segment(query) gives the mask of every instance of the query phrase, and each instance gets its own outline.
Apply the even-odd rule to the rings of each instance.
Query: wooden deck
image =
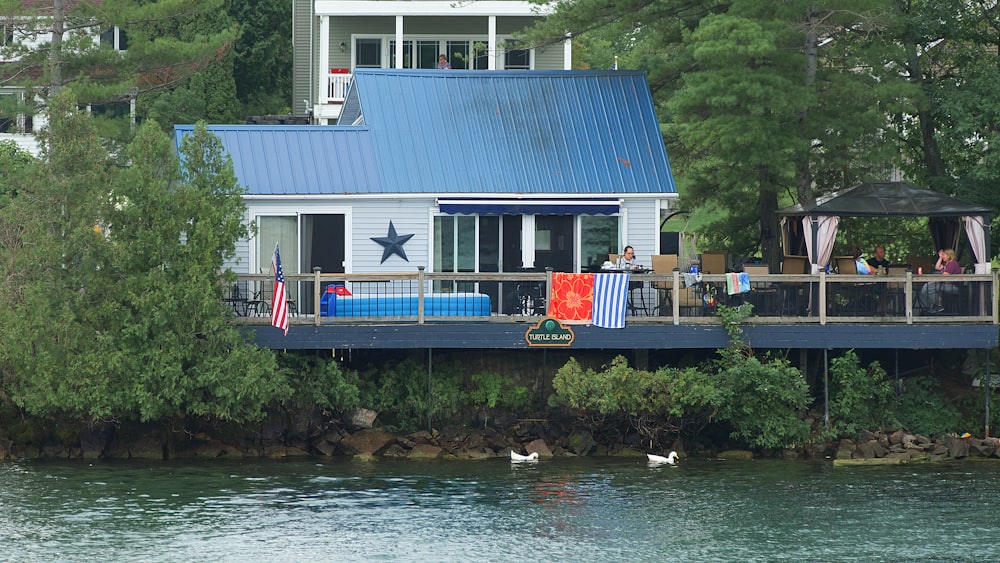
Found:
[[[716,313],[718,304],[733,307],[751,303],[754,314],[745,321],[744,337],[753,347],[764,349],[989,349],[998,345],[997,274],[947,276],[951,288],[942,297],[943,311],[930,315],[919,306],[925,284],[942,283],[942,276],[757,275],[751,276],[749,291],[730,294],[724,275],[705,275],[689,288],[680,272],[669,274],[633,274],[629,308],[625,329],[605,329],[582,324],[566,324],[573,335],[568,349],[644,350],[673,349],[713,349],[726,346],[728,337]],[[232,306],[234,323],[241,324],[259,346],[277,349],[523,349],[540,347],[528,343],[527,332],[544,320],[552,273],[456,274],[426,273],[420,270],[413,273],[373,274],[302,274],[285,276],[294,305],[288,335],[269,325],[272,279],[263,275],[242,275],[227,298],[227,306]],[[340,311],[320,313],[323,291],[330,284],[344,285],[353,296],[339,299]],[[480,307],[464,310],[462,295],[489,295],[489,315]],[[431,302],[450,295],[451,306]],[[397,305],[408,298],[412,307]]]

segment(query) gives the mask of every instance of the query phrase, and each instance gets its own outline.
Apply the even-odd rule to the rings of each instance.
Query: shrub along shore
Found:
[[[384,458],[433,459],[485,459],[536,452],[541,456],[642,456],[647,452],[718,458],[774,456],[834,460],[837,464],[892,463],[999,457],[997,439],[971,435],[982,426],[983,389],[973,388],[957,353],[925,358],[929,370],[917,369],[891,380],[877,360],[864,361],[853,351],[845,351],[831,359],[827,379],[819,379],[820,369],[795,366],[781,354],[752,351],[738,339],[739,318],[735,318],[733,345],[710,355],[671,357],[652,354],[628,358],[595,351],[509,354],[495,351],[434,351],[433,367],[421,353],[354,352],[350,355],[275,353],[280,382],[273,382],[277,394],[256,410],[237,407],[238,417],[180,412],[172,416],[74,416],[50,403],[42,413],[8,401],[0,412],[0,457],[7,459],[41,458],[90,459],[275,458],[294,456],[317,456],[372,460]],[[201,395],[205,405],[216,392],[236,399],[223,380]]]
[[[645,458],[645,452],[663,453],[674,448],[684,457],[739,460],[767,457],[796,459],[831,460],[834,465],[864,465],[1000,459],[1000,439],[948,434],[933,438],[900,430],[888,432],[861,431],[853,437],[783,448],[750,451],[727,439],[716,443],[676,441],[666,449],[651,447],[637,431],[616,436],[598,432],[563,412],[545,412],[534,418],[520,418],[510,413],[477,413],[474,420],[406,433],[390,432],[377,426],[375,412],[360,408],[334,420],[299,419],[289,428],[276,416],[252,428],[233,425],[205,425],[191,430],[157,424],[52,425],[40,425],[23,419],[0,430],[0,458],[7,460],[26,459],[135,459],[154,460],[177,459],[231,459],[315,457],[374,462],[384,459],[439,460],[460,460],[509,459],[511,451],[523,454],[538,452],[540,459],[570,456],[611,456]]]

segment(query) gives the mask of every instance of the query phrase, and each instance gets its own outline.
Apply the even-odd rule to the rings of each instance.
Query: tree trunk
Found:
[[[758,168],[759,188],[760,241],[762,260],[769,265],[771,273],[780,271],[780,263],[782,256],[780,244],[778,219],[776,213],[778,207],[777,194],[769,168],[765,165]]]
[[[50,80],[48,97],[54,97],[58,94],[62,84],[61,67],[62,62],[61,57],[61,49],[65,25],[65,13],[63,0],[53,0],[53,9],[52,32],[51,43],[49,55],[49,62]]]
[[[798,126],[801,140],[804,146],[797,158],[795,183],[798,203],[807,208],[815,205],[815,195],[813,189],[813,177],[811,173],[811,143],[808,126],[809,118],[809,108],[803,107],[798,112]],[[805,61],[804,80],[807,92],[812,93],[817,69],[818,47],[818,35],[815,29],[815,9],[809,5],[806,16],[806,28],[804,50]]]
[[[931,101],[932,97],[927,79],[922,72],[920,59],[915,43],[907,40],[905,44],[907,50],[908,62],[908,69],[911,81],[916,82],[924,96],[917,101],[916,108],[921,134],[921,153],[928,176],[933,185],[937,179],[945,178],[946,170],[936,138],[936,124]]]

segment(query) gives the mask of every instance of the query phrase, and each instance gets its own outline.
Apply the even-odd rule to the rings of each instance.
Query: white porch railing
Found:
[[[322,103],[342,104],[345,100],[348,87],[354,74],[345,71],[347,69],[332,69],[327,76],[327,99],[322,101]]]

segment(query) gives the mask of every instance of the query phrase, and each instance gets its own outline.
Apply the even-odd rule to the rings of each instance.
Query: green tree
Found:
[[[229,14],[240,26],[240,34],[233,48],[235,54],[234,69],[236,96],[242,104],[246,115],[262,114],[287,113],[292,102],[292,31],[290,1],[286,0],[232,0],[229,4]]]
[[[153,124],[144,125],[121,159],[112,159],[101,146],[91,119],[75,110],[76,101],[66,95],[52,100],[52,118],[44,137],[44,155],[24,191],[0,212],[3,226],[19,222],[24,228],[18,240],[4,248],[5,283],[0,298],[8,313],[0,323],[0,366],[5,394],[27,412],[43,415],[64,415],[95,420],[153,420],[189,415],[244,421],[260,417],[264,406],[285,392],[286,384],[271,352],[253,347],[225,318],[219,271],[238,239],[246,236],[241,191],[219,141],[201,126],[181,144],[182,168],[167,137]]]
[[[63,87],[71,86],[80,105],[130,101],[144,93],[171,88],[183,83],[193,74],[224,58],[236,37],[236,27],[225,16],[225,0],[156,0],[141,2],[130,0],[106,0],[102,2],[72,2],[68,0],[50,0],[45,2],[6,2],[0,5],[0,16],[45,40],[38,43],[22,42],[8,48],[3,54],[10,62],[5,67],[6,75],[16,77],[14,84],[39,93],[44,100],[56,96]],[[126,49],[120,50],[95,38],[114,27],[124,31],[127,39]],[[211,25],[201,25],[206,19]]]
[[[861,430],[872,430],[886,427],[891,422],[890,414],[894,398],[892,386],[888,380],[884,369],[876,361],[866,368],[861,367],[858,356],[852,349],[843,355],[832,360],[830,368],[831,382],[829,409],[834,437],[849,437]]]

